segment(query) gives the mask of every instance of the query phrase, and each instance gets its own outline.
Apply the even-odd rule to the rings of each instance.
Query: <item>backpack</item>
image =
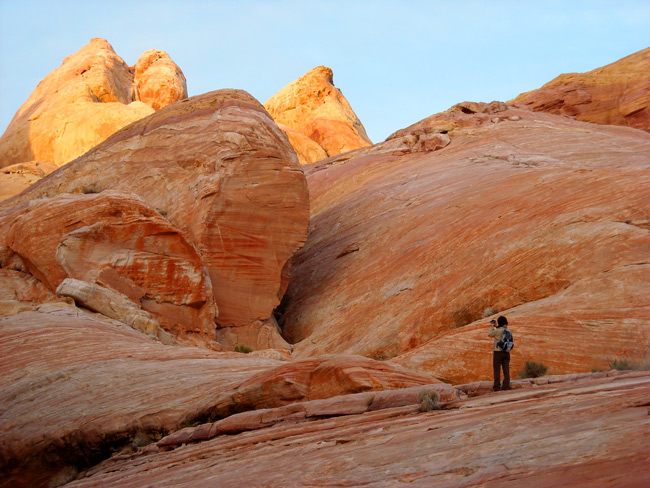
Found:
[[[496,345],[503,351],[508,352],[512,350],[514,346],[513,337],[512,333],[508,330],[504,328],[502,337],[500,341],[498,341]]]

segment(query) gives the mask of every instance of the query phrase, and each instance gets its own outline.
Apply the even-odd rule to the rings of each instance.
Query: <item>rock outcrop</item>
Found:
[[[312,216],[307,244],[294,258],[294,271],[285,301],[287,309],[280,323],[297,357],[335,353],[358,354],[385,360],[415,350],[401,363],[454,383],[489,378],[491,343],[486,335],[484,318],[499,312],[511,317],[517,343],[515,368],[525,359],[546,361],[555,373],[589,371],[613,358],[639,354],[650,338],[650,295],[641,291],[648,281],[650,165],[650,134],[635,129],[589,124],[562,117],[494,104],[462,104],[401,131],[383,143],[304,167],[311,192]]]
[[[186,98],[185,78],[180,70],[163,51],[149,51],[142,56],[133,70],[115,53],[111,45],[105,39],[94,39],[76,53],[66,58],[60,66],[45,77],[17,112],[0,140],[0,167],[36,160],[52,162],[60,166],[76,158],[101,142],[121,128],[152,113],[156,109],[174,101]]]
[[[650,461],[650,430],[648,420],[648,398],[650,394],[650,376],[646,373],[559,382],[527,389],[475,397],[445,404],[443,410],[419,413],[416,404],[368,411],[374,400],[369,393],[339,397],[328,405],[317,401],[244,414],[182,432],[166,445],[145,447],[137,453],[118,456],[87,472],[68,486],[78,488],[100,485],[134,487],[152,483],[158,486],[199,486],[217,483],[223,487],[333,485],[390,487],[404,485],[417,487],[502,486],[509,484],[527,486],[645,486],[648,478],[647,466]],[[297,456],[300,460],[300,469],[296,469]]]
[[[332,69],[320,65],[285,87],[269,99],[264,105],[275,121],[283,127],[295,148],[301,163],[306,164],[323,158],[323,151],[328,157],[372,144],[363,126],[339,89],[334,86]]]
[[[0,169],[0,202],[4,201],[18,194],[31,185],[53,171],[57,169],[56,164],[45,161],[32,161],[28,162],[14,164]]]
[[[627,126],[650,131],[650,47],[610,64],[585,73],[575,73],[563,74],[538,89],[521,94],[511,102],[533,110],[571,116],[579,120],[601,124],[610,124]]]
[[[304,174],[284,133],[277,127],[260,104],[245,92],[225,89],[198,96],[164,108],[122,130],[97,147],[0,206],[0,247],[3,251],[2,266],[29,272],[55,290],[66,277],[104,286],[129,297],[143,309],[159,317],[163,328],[179,337],[205,343],[214,341],[215,318],[221,326],[248,326],[269,321],[286,288],[289,275],[288,260],[305,241],[308,224],[308,192]],[[268,345],[248,343],[254,350]]]

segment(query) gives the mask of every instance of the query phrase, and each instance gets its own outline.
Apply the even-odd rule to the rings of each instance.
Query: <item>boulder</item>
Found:
[[[390,359],[429,343],[420,368],[415,350],[404,364],[453,382],[489,379],[491,343],[486,335],[484,318],[499,313],[512,316],[517,344],[514,355],[526,359],[545,358],[557,373],[587,371],[603,365],[607,356],[631,354],[643,336],[649,337],[650,309],[642,297],[633,301],[640,306],[625,306],[631,295],[640,292],[649,280],[642,264],[647,262],[650,240],[647,203],[650,197],[650,134],[630,128],[590,124],[555,115],[492,104],[463,104],[445,113],[427,119],[370,148],[364,148],[305,167],[311,195],[310,235],[304,248],[293,258],[294,269],[280,325],[297,358],[328,354],[358,354],[378,359]],[[580,284],[587,288],[579,293],[592,297],[588,317],[578,313],[574,320],[553,305],[551,298]],[[429,151],[421,139],[447,137],[448,145]],[[563,298],[563,306],[575,311],[569,298]],[[577,345],[554,351],[561,343]]]
[[[308,359],[286,363],[274,369],[263,372],[238,385],[235,389],[225,392],[216,400],[211,414],[212,418],[222,418],[243,411],[274,408],[293,403],[327,398],[355,393],[398,389],[441,382],[428,374],[414,373],[400,367],[357,356],[348,356],[336,355]]]
[[[19,256],[30,254],[21,264],[55,289],[66,276],[107,286],[136,300],[149,312],[187,324],[190,319],[203,332],[209,323],[211,302],[218,304],[218,326],[244,326],[269,320],[286,289],[290,272],[289,259],[306,239],[309,215],[309,196],[304,174],[284,133],[274,123],[260,103],[244,91],[224,90],[201,95],[170,105],[116,133],[105,142],[15,197],[8,205],[0,206],[0,226],[15,230],[2,233],[0,239]],[[108,199],[112,192],[137,195],[140,210],[129,209],[130,203],[119,208],[90,206],[80,223],[64,214],[58,216],[55,208],[75,208],[75,202]],[[174,258],[159,262],[132,259],[150,248],[152,257],[158,255],[152,239],[170,244],[165,255]],[[192,256],[189,267],[166,268],[175,260],[173,252]],[[27,218],[39,209],[43,216],[54,214],[52,220]],[[120,269],[117,275],[128,275],[133,287],[105,268]],[[120,249],[125,258],[111,263],[111,255]],[[109,222],[96,222],[98,207]],[[210,283],[214,299],[205,298]],[[93,259],[99,259],[104,264],[89,266]],[[147,214],[141,220],[130,214]],[[133,220],[121,223],[122,215]],[[41,256],[37,265],[31,256]],[[167,293],[179,299],[167,300]],[[143,280],[152,288],[145,290]]]
[[[53,171],[58,167],[53,163],[45,161],[31,161],[29,162],[13,164],[0,169],[0,202],[4,201],[18,194],[31,185]]]
[[[269,99],[264,105],[276,122],[289,128],[287,133],[302,162],[312,162],[322,159],[322,152],[301,135],[317,143],[329,157],[358,148],[370,146],[372,143],[368,137],[362,124],[339,89],[333,85],[333,71],[323,65],[313,69],[281,90]]]
[[[576,73],[562,74],[540,88],[521,94],[511,102],[534,110],[574,117],[579,120],[601,124],[610,124],[627,126],[650,131],[650,47],[608,65],[585,73]]]
[[[55,294],[30,274],[10,269],[4,267],[0,267],[0,316],[12,315],[24,311],[32,310],[36,308],[41,304],[60,301],[65,301],[65,299],[58,298]]]
[[[53,162],[60,167],[89,150],[123,127],[152,113],[154,106],[158,108],[187,96],[183,90],[185,81],[180,69],[162,51],[146,52],[137,66],[138,78],[134,85],[134,73],[116,53],[106,40],[97,38],[64,60],[61,66],[47,75],[17,112],[0,140],[0,166],[5,167],[13,164],[36,160]]]
[[[132,69],[134,73],[133,88],[133,99],[144,103],[157,110],[171,103],[188,97],[186,80],[180,68],[174,63],[166,52],[159,50],[148,50],[140,56],[136,64]]]

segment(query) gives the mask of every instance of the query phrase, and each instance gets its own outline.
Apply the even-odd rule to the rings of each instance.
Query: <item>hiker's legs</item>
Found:
[[[510,373],[509,369],[510,355],[509,351],[503,353],[502,366],[503,370],[504,378],[502,389],[510,389]]]
[[[493,376],[494,374],[493,390],[496,391],[500,390],[500,375],[501,363],[499,353],[498,351],[494,351],[493,354]]]

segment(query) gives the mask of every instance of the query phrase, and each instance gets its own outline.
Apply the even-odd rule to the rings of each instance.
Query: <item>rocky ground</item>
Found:
[[[538,487],[615,486],[647,486],[650,476],[650,373],[607,374],[577,377],[554,377],[534,383],[519,381],[513,391],[485,394],[466,398],[461,389],[461,399],[442,402],[442,410],[421,413],[413,398],[374,409],[369,396],[337,397],[326,403],[295,404],[291,413],[272,419],[274,411],[264,411],[255,421],[242,418],[238,426],[231,417],[230,425],[210,430],[204,426],[186,430],[182,436],[145,447],[135,454],[119,455],[92,469],[67,486],[193,486],[254,487],[371,486],[384,487],[407,486],[534,486]],[[201,428],[204,433],[192,437]]]

